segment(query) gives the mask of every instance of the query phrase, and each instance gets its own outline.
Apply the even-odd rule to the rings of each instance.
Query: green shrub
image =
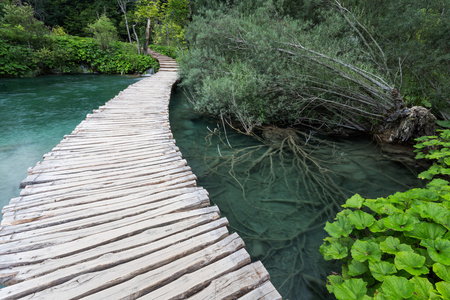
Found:
[[[342,264],[342,274],[328,276],[327,289],[339,299],[450,299],[450,186],[449,182],[441,178],[435,178],[424,188],[418,188],[394,194],[385,198],[365,199],[358,195],[354,195],[342,206],[346,209],[338,213],[334,222],[326,224],[325,229],[330,236],[325,238],[320,250],[326,260],[340,260]],[[450,130],[444,130],[439,137],[426,137],[419,139],[417,158],[436,159],[435,166],[444,171],[435,172],[433,167],[418,176],[425,178],[431,178],[436,175],[448,175]]]
[[[36,66],[32,58],[32,50],[26,47],[20,46],[13,46],[6,43],[0,40],[0,77],[15,76],[25,76],[31,74],[35,70]]]

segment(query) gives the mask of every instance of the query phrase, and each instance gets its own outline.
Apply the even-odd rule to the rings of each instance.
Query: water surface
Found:
[[[44,76],[33,78],[8,78],[0,79],[0,179],[0,206],[2,207],[8,203],[10,199],[19,195],[19,184],[27,175],[27,168],[34,166],[42,157],[61,141],[64,135],[69,134],[85,117],[89,113],[112,98],[122,90],[139,79],[135,77],[100,75],[84,75]]]
[[[340,266],[331,262],[325,262],[318,250],[326,234],[323,229],[324,222],[332,220],[346,199],[356,193],[373,198],[384,196],[419,185],[416,175],[408,168],[389,159],[368,139],[327,139],[307,130],[304,135],[298,135],[296,141],[300,146],[296,151],[286,142],[282,148],[277,140],[266,145],[254,138],[237,133],[230,129],[224,130],[224,122],[199,116],[191,111],[183,92],[179,91],[172,96],[170,111],[171,128],[179,148],[198,178],[199,185],[208,190],[212,202],[218,205],[223,216],[228,218],[231,231],[236,231],[242,237],[253,260],[261,260],[271,275],[271,281],[285,299],[334,299],[324,288],[326,277],[333,271],[340,273]]]

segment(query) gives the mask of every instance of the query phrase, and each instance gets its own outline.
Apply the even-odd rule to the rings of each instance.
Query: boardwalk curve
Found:
[[[228,234],[226,218],[220,218],[219,209],[210,205],[207,191],[196,185],[196,179],[176,146],[170,130],[168,107],[171,90],[177,79],[177,65],[174,59],[158,55],[161,67],[157,74],[133,84],[91,114],[83,121],[34,167],[29,169],[29,174],[22,183],[23,190],[18,198],[14,198],[3,209],[3,219],[0,230],[0,280],[8,286],[0,290],[0,299],[226,299],[282,299],[269,280],[268,273],[260,262],[252,263],[241,239],[237,234]]]

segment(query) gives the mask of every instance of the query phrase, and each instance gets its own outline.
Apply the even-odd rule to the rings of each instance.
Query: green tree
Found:
[[[88,25],[88,29],[92,34],[99,44],[102,49],[106,50],[111,48],[114,41],[117,41],[117,29],[106,15],[102,15],[96,22]]]
[[[46,36],[49,32],[44,23],[34,18],[33,8],[28,5],[20,5],[6,4],[3,9],[3,15],[0,20],[0,38],[9,43],[15,45],[26,45],[30,48],[35,48],[37,49],[49,41]]]

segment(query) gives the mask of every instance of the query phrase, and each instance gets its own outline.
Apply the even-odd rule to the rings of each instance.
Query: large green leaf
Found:
[[[352,260],[350,264],[348,266],[348,274],[352,276],[356,276],[360,275],[364,273],[368,270],[366,263],[360,262],[356,260]]]
[[[343,283],[343,281],[344,281],[342,277],[337,275],[331,275],[327,277],[327,286],[326,284],[327,290],[331,293],[335,292],[334,291],[334,287],[335,285],[339,285]]]
[[[357,240],[353,245],[351,249],[351,254],[354,259],[363,262],[367,260],[373,262],[377,262],[381,260],[381,254],[382,254],[379,246],[377,243],[365,241]]]
[[[441,281],[441,282],[436,283],[436,288],[439,292],[442,295],[443,299],[447,300],[450,299],[450,282]]]
[[[324,257],[325,260],[340,259],[347,257],[348,253],[348,248],[340,243],[336,242],[336,243],[329,244],[325,244],[321,245],[320,250],[320,251]]]
[[[356,227],[357,229],[362,230],[366,228],[366,227],[370,227],[375,221],[375,218],[371,215],[367,213],[360,210],[357,210],[348,215],[348,216],[350,223]]]
[[[433,240],[425,240],[421,241],[420,245],[426,247],[430,256],[435,262],[443,264],[447,266],[450,266],[450,241],[438,238],[439,239]]]
[[[340,300],[353,300],[353,299],[357,300],[362,299],[367,292],[367,283],[365,282],[361,279],[348,279],[350,280],[346,280],[341,284],[336,284],[334,287],[334,293],[337,299]]]
[[[345,237],[349,236],[349,235],[352,231],[353,230],[350,222],[347,218],[341,217],[342,218],[338,218],[335,222],[331,223],[327,222],[324,229],[331,236],[336,238],[340,238],[341,236]]]
[[[415,288],[415,291],[411,299],[417,300],[421,300],[430,299],[431,297],[431,293],[435,292],[433,285],[430,283],[428,279],[421,277],[416,277],[418,276],[411,278],[409,281],[414,284]]]
[[[396,267],[400,270],[404,270],[413,275],[420,275],[429,273],[429,269],[424,266],[425,260],[426,258],[418,254],[411,252],[400,252],[396,254],[394,262]]]
[[[391,236],[390,236],[386,238],[386,240],[380,243],[380,247],[383,252],[391,254],[395,254],[399,252],[413,252],[411,246],[406,244],[402,244],[398,238],[395,238]]]
[[[384,224],[383,218],[379,220],[374,222],[369,228],[370,231],[375,232],[384,232],[388,230]]]
[[[384,218],[384,225],[388,228],[392,229],[396,231],[409,231],[413,229],[416,223],[420,222],[419,221],[418,219],[412,216],[402,213],[403,214],[398,214],[387,216],[389,217]]]
[[[379,262],[369,263],[369,268],[373,277],[377,280],[381,282],[382,281],[384,281],[385,276],[387,276],[396,273],[397,271],[394,264],[385,261],[381,261]]]
[[[424,202],[419,205],[414,208],[414,209],[419,211],[422,218],[425,218],[433,220],[438,223],[441,224],[450,213],[448,211],[441,203],[428,202]]]
[[[424,239],[431,239],[442,238],[443,236],[447,231],[448,230],[441,225],[435,223],[421,222],[417,224],[416,224],[414,228],[411,231],[405,232],[405,236],[413,237],[419,239],[423,240]]]
[[[346,201],[346,203],[341,206],[345,208],[349,208],[360,209],[361,208],[365,200],[365,199],[358,194],[356,194],[354,195]]]
[[[436,275],[443,280],[446,281],[450,282],[450,266],[446,266],[440,263],[437,263],[433,265],[433,270]]]
[[[415,291],[415,287],[413,283],[409,282],[406,278],[402,277],[394,276],[386,276],[384,281],[381,287],[381,291],[389,298],[387,299],[393,300],[402,299],[400,300],[406,299],[412,296]]]

